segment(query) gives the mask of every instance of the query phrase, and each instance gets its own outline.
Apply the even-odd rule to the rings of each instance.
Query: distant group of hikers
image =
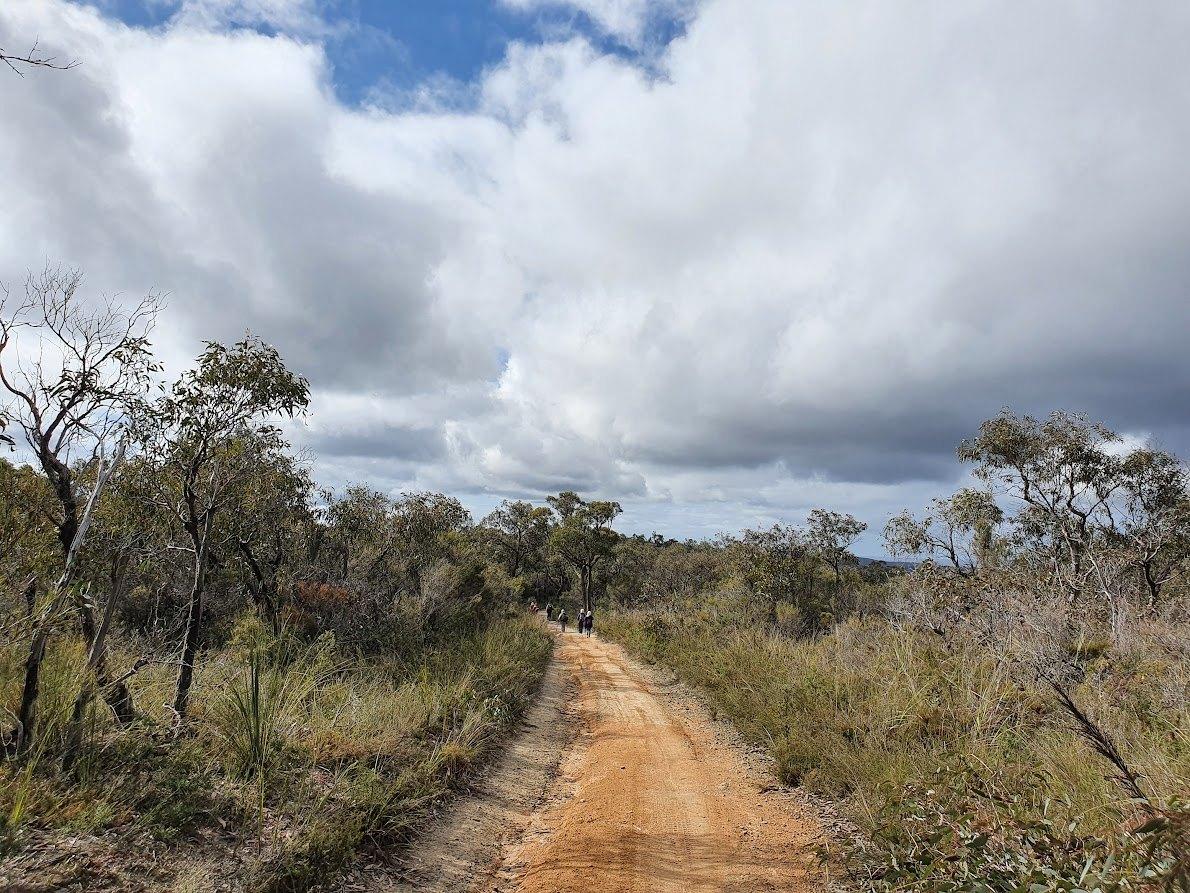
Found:
[[[544,609],[547,622],[558,621],[561,632],[565,633],[570,619],[569,615],[564,607],[558,609],[555,618],[555,610],[552,604],[547,603]],[[593,612],[585,609],[580,609],[577,621],[577,632],[590,637],[593,631]],[[535,601],[530,604],[530,613],[537,614],[540,609]]]

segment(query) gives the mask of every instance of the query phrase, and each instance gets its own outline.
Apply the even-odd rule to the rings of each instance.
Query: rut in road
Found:
[[[830,886],[812,857],[823,833],[814,812],[799,800],[771,787],[749,767],[747,753],[700,710],[676,704],[652,675],[612,643],[570,632],[560,636],[555,660],[528,730],[496,769],[487,789],[459,803],[443,824],[413,849],[402,883],[363,875],[358,889],[436,891],[440,893],[537,893],[669,891],[822,891]]]

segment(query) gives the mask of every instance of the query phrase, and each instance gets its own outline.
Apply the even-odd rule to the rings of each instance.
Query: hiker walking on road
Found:
[[[562,608],[558,616],[558,621],[560,625],[561,632],[565,634],[568,617],[566,610]]]
[[[593,611],[587,611],[582,622],[582,628],[579,632],[584,632],[588,638],[591,636],[593,628]]]
[[[545,608],[547,622],[548,622],[553,620],[553,608],[552,604],[548,603]]]

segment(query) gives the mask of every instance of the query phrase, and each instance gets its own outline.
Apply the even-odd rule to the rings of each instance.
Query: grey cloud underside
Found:
[[[432,209],[364,194],[329,181],[303,147],[296,132],[274,145],[253,147],[259,163],[229,182],[221,173],[235,161],[212,166],[208,193],[221,193],[221,217],[238,218],[243,207],[251,209],[250,229],[260,227],[271,234],[258,263],[269,275],[264,283],[252,275],[225,282],[221,290],[194,296],[194,328],[214,326],[213,337],[233,338],[246,327],[268,334],[292,363],[321,387],[411,391],[435,382],[470,377],[492,367],[462,353],[431,320],[425,269],[442,253],[441,225]],[[244,148],[228,146],[229,154]]]
[[[574,38],[516,47],[473,86],[474,112],[343,108],[311,22],[270,39],[187,20],[152,33],[123,28],[78,5],[18,0],[0,6],[0,46],[19,45],[35,33],[47,49],[86,59],[76,71],[0,81],[1,280],[13,285],[48,257],[83,266],[95,291],[172,294],[156,340],[175,370],[204,338],[231,339],[250,328],[275,343],[316,388],[316,417],[294,437],[335,481],[370,480],[494,497],[575,489],[623,499],[640,520],[697,530],[799,515],[812,500],[863,513],[873,524],[958,482],[955,445],[1000,408],[1082,410],[1120,429],[1190,453],[1190,167],[1190,12],[1179,2],[1156,2],[1136,10],[1059,1],[1029,12],[992,3],[903,8],[709,0],[661,4],[688,18],[685,34],[641,68]],[[661,6],[567,0],[627,41]]]
[[[24,78],[18,91],[5,84],[5,120],[21,122],[22,138],[4,141],[5,169],[21,176],[26,206],[19,212],[9,204],[10,226],[22,212],[18,235],[38,246],[35,254],[15,239],[3,253],[3,281],[20,281],[26,267],[40,265],[47,250],[54,259],[83,267],[92,288],[134,294],[156,288],[168,292],[170,312],[162,324],[196,339],[232,340],[251,329],[277,344],[289,361],[318,385],[404,393],[496,372],[493,358],[462,348],[433,317],[428,275],[447,249],[448,223],[428,202],[373,193],[333,176],[324,163],[326,111],[260,108],[258,114],[193,137],[205,144],[201,163],[184,174],[183,196],[163,195],[152,174],[137,165],[125,101],[102,57],[63,76]]]
[[[790,410],[762,418],[754,415],[718,420],[697,435],[689,434],[664,443],[655,441],[628,452],[629,457],[660,467],[680,467],[706,471],[724,467],[759,468],[780,462],[787,471],[800,476],[821,474],[833,480],[881,483],[920,479],[939,480],[953,474],[954,445],[970,432],[961,419],[922,413],[909,423],[901,413],[849,413],[832,418],[830,412],[817,415]]]
[[[365,429],[325,432],[314,432],[301,438],[304,444],[321,456],[340,458],[394,459],[412,463],[425,463],[443,459],[446,451],[441,431],[431,428],[412,429],[408,428],[385,427],[373,430]]]

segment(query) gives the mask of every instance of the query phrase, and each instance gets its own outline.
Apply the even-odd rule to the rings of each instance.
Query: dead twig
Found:
[[[1118,771],[1114,777],[1136,801],[1143,805],[1147,812],[1153,813],[1154,808],[1149,798],[1140,786],[1140,778],[1126,763],[1111,737],[1077,705],[1070,694],[1062,685],[1051,679],[1046,679],[1048,683],[1055,692],[1061,704],[1074,721],[1076,730],[1091,747],[1097,753],[1114,767]]]
[[[68,62],[59,62],[56,57],[39,54],[39,43],[35,40],[29,51],[23,56],[8,53],[0,46],[0,60],[19,76],[24,78],[24,74],[17,66],[39,67],[57,70],[69,70],[81,64],[78,60],[72,60]]]

